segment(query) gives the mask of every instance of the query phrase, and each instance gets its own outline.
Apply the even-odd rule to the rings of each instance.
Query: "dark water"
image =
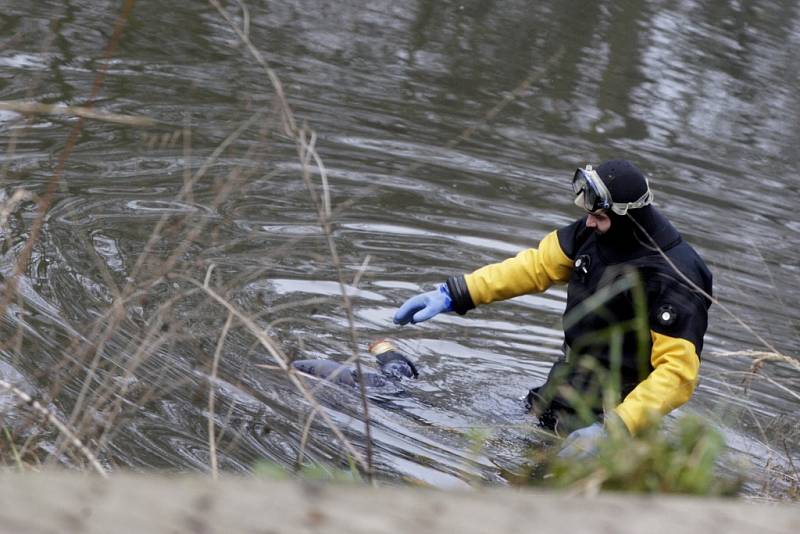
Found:
[[[475,476],[499,482],[501,468],[513,468],[526,448],[538,442],[517,398],[544,378],[562,343],[560,319],[567,293],[561,288],[412,327],[393,327],[390,316],[404,299],[448,277],[506,258],[578,216],[567,185],[574,167],[613,157],[631,158],[648,173],[659,206],[710,264],[719,301],[785,355],[800,354],[798,177],[800,6],[790,1],[432,2],[249,2],[248,35],[280,77],[298,121],[315,130],[335,212],[333,234],[350,296],[360,352],[372,339],[390,335],[417,361],[423,375],[401,395],[376,393],[371,402],[376,467],[381,476],[418,479],[441,486],[460,485]],[[336,269],[308,192],[294,143],[283,134],[269,79],[214,8],[204,3],[137,1],[100,91],[96,107],[106,112],[148,116],[162,123],[153,129],[91,121],[85,123],[58,186],[40,238],[2,320],[1,377],[49,400],[52,411],[82,429],[108,466],[208,469],[207,397],[211,363],[228,312],[200,292],[187,294],[214,264],[210,283],[277,341],[290,357],[346,359],[352,352]],[[766,349],[755,337],[715,305],[705,345],[700,387],[683,412],[709,416],[754,467],[754,491],[785,485],[780,473],[800,464],[798,372],[773,363],[743,388],[753,357],[721,353]],[[10,1],[0,13],[0,99],[79,105],[87,101],[120,7],[116,1]],[[308,406],[281,372],[255,367],[273,360],[236,320],[221,350],[216,412],[220,465],[224,470],[248,470],[262,458],[287,466],[296,462]],[[52,179],[75,117],[1,113],[3,201],[20,188],[41,194]],[[35,205],[26,203],[11,215],[3,232],[2,278],[8,284],[35,219]],[[356,394],[318,389],[333,418],[361,451],[365,443]],[[317,417],[306,449],[311,461],[340,466],[344,450]],[[215,148],[249,119],[254,121],[209,165],[189,195],[179,193],[188,177],[199,171]],[[24,416],[2,393],[3,423],[29,436]],[[42,457],[54,451],[57,437],[48,431],[30,446]],[[179,277],[149,285],[171,254]],[[483,453],[470,452],[475,428],[489,436]],[[110,310],[127,286],[139,290],[115,315]],[[166,223],[158,238],[147,244],[159,220]],[[242,25],[242,10],[233,2],[229,10]],[[357,288],[350,284],[368,258]],[[59,462],[80,462],[68,453]]]

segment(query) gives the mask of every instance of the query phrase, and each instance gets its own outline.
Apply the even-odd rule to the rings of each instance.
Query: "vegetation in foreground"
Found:
[[[712,496],[734,496],[740,491],[745,480],[743,467],[734,474],[722,474],[718,468],[726,449],[722,435],[708,423],[695,416],[685,416],[677,421],[673,428],[666,432],[655,427],[636,437],[629,437],[624,429],[611,429],[608,439],[599,445],[597,456],[580,460],[561,458],[550,453],[543,463],[546,474],[533,483],[542,486],[588,492],[595,492],[599,490],[624,491],[643,493],[673,493]]]

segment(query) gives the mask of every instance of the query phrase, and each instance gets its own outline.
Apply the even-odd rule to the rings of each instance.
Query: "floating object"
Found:
[[[414,363],[399,351],[391,341],[383,339],[372,343],[369,347],[370,352],[375,356],[380,368],[380,373],[363,370],[364,384],[369,387],[377,387],[385,385],[388,381],[397,381],[403,378],[418,378],[418,372]],[[329,360],[318,359],[292,361],[292,367],[304,373],[342,385],[355,386],[359,384],[359,373],[355,368]]]
[[[383,374],[390,377],[397,378],[403,377],[412,378],[418,378],[418,372],[413,362],[400,352],[392,342],[388,340],[383,339],[374,342],[369,346],[369,350],[376,358]]]

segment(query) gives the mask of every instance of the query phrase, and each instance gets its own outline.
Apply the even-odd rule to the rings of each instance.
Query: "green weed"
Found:
[[[285,466],[269,461],[260,461],[255,464],[253,468],[253,472],[255,476],[276,480],[287,480],[293,478],[310,481],[317,481],[355,483],[361,483],[366,482],[355,465],[351,465],[349,469],[337,469],[318,464],[304,465],[294,472],[287,470]]]
[[[744,474],[724,475],[715,468],[725,451],[725,443],[721,434],[702,419],[692,416],[686,416],[678,420],[668,433],[655,426],[635,437],[629,436],[624,429],[609,427],[609,437],[600,444],[597,454],[593,457],[581,460],[556,457],[554,450],[545,454],[545,475],[532,483],[547,487],[590,492],[604,490],[644,493],[677,493],[681,494],[727,496],[736,495],[745,481]]]

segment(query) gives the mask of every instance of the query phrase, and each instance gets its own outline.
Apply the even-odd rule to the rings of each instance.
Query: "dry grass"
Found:
[[[0,382],[1,387],[20,399],[15,412],[36,411],[59,432],[55,449],[44,455],[44,461],[64,463],[66,455],[79,465],[85,463],[102,474],[110,467],[107,449],[128,419],[143,407],[182,388],[192,387],[198,377],[190,372],[178,372],[173,376],[153,370],[159,352],[188,341],[191,334],[187,321],[196,318],[179,311],[188,303],[207,312],[223,311],[227,317],[219,332],[207,379],[209,469],[214,477],[219,471],[217,452],[221,435],[217,436],[216,388],[228,333],[234,330],[253,339],[269,356],[311,408],[305,427],[309,429],[315,417],[333,433],[345,451],[346,461],[355,465],[370,479],[372,475],[371,440],[367,439],[366,456],[353,445],[317,401],[312,390],[291,371],[290,359],[279,341],[268,334],[269,327],[258,316],[238,307],[231,298],[242,279],[223,281],[221,276],[213,277],[214,266],[206,264],[201,242],[218,230],[217,223],[203,214],[164,215],[157,221],[127,278],[121,281],[93,251],[90,242],[82,242],[114,299],[95,319],[77,330],[63,348],[63,358],[36,376],[49,387],[42,404],[12,384]],[[249,41],[246,24],[240,29],[217,2],[213,2],[266,71],[276,96],[274,108],[255,112],[213,150],[199,170],[185,173],[183,186],[174,199],[179,202],[195,202],[195,187],[208,180],[211,167],[248,129],[260,127],[262,143],[248,150],[242,158],[262,163],[271,134],[294,140],[306,185],[342,289],[343,304],[350,326],[353,363],[360,367],[358,344],[349,297],[345,290],[345,273],[332,236],[332,209],[325,168],[316,148],[316,134],[306,127],[298,127],[279,80]],[[0,220],[8,231],[7,221],[27,203],[36,202],[37,212],[27,232],[28,237],[18,257],[14,275],[6,279],[1,311],[26,306],[17,282],[31,269],[31,254],[40,238],[44,222],[52,205],[67,162],[84,125],[84,119],[110,121],[128,128],[154,126],[157,122],[147,117],[131,117],[97,111],[92,104],[102,87],[105,67],[97,75],[90,96],[84,106],[63,107],[27,102],[4,103],[4,107],[28,115],[55,113],[80,117],[72,129],[53,176],[41,193],[18,189],[0,207]],[[214,195],[208,207],[211,212],[244,190],[251,179],[264,177],[250,168],[234,168],[225,176],[214,177]],[[32,437],[21,439],[6,429],[0,451],[8,453],[11,464],[28,457],[39,441]],[[177,132],[144,132],[149,146],[173,145],[182,139],[185,155],[191,152],[191,129],[186,127]],[[129,0],[124,4],[105,52],[106,59],[112,56],[134,3]],[[3,345],[3,351],[25,358],[26,334],[19,323],[15,332]],[[363,388],[361,392],[365,426],[369,432],[368,406]],[[67,409],[63,416],[44,406],[54,403]],[[144,321],[134,319],[146,308],[153,308]],[[354,277],[360,279],[367,265],[367,258]],[[296,243],[287,242],[282,248],[289,251]],[[254,279],[263,273],[251,272],[246,275]],[[279,258],[281,250],[269,252]]]

